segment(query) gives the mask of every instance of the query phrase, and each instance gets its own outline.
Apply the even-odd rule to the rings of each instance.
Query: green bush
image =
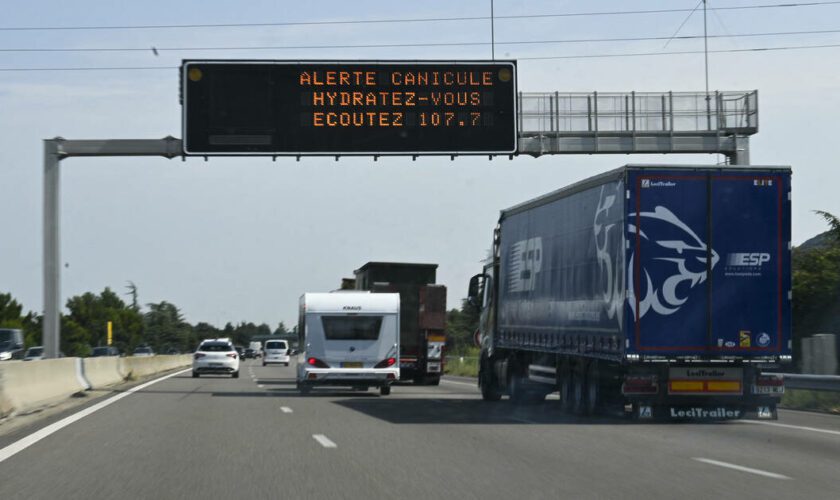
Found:
[[[781,406],[789,409],[819,411],[840,414],[840,393],[832,392],[804,390],[798,389],[786,389],[786,390],[781,402]]]
[[[478,373],[478,363],[480,351],[478,347],[473,347],[464,350],[460,353],[456,354],[447,354],[445,369],[445,373],[449,375],[469,377],[477,377]]]

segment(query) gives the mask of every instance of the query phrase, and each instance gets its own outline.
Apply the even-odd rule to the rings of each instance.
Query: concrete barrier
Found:
[[[126,378],[119,370],[119,357],[96,357],[94,358],[83,358],[83,372],[86,379],[93,389],[100,389],[123,382]]]
[[[0,363],[0,417],[55,403],[76,393],[88,389],[87,385],[81,375],[81,364],[79,358],[63,358],[28,362],[20,361],[7,361]]]
[[[102,389],[122,382],[129,378],[135,379],[189,366],[192,360],[192,355],[161,355],[148,357],[134,357],[66,358],[26,362],[20,361],[8,361],[0,362],[0,417],[28,411],[56,403],[77,393],[89,389]]]
[[[157,355],[146,357],[130,357],[120,358],[120,363],[119,370],[124,377],[129,378],[134,378],[141,377],[190,365],[192,360],[191,355]]]

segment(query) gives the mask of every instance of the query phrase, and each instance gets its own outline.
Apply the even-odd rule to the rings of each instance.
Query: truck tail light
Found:
[[[753,386],[753,394],[768,394],[779,395],[784,394],[785,390],[784,383],[784,378],[782,374],[761,374],[756,376]]]
[[[206,356],[204,353],[200,353],[198,352],[194,354],[194,359],[199,359]]]
[[[392,366],[396,363],[396,359],[394,357],[390,357],[386,359],[381,361],[373,367],[376,368],[386,368]]]
[[[633,394],[657,394],[659,389],[658,384],[658,375],[625,375],[623,384],[622,385],[622,393],[626,395]]]
[[[309,357],[307,360],[307,364],[314,367],[319,368],[328,368],[330,367],[326,363],[319,359],[314,357]]]

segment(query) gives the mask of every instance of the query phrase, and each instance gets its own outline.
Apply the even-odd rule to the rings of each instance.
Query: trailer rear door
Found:
[[[722,355],[757,356],[789,352],[790,266],[789,172],[782,170],[698,170],[672,171],[644,169],[629,172],[628,227],[628,324],[633,325],[630,335],[635,341],[628,351],[652,354],[718,357]]]

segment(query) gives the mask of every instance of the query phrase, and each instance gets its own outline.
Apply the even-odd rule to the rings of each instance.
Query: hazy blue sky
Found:
[[[449,286],[449,306],[457,306],[470,276],[479,271],[500,209],[626,163],[717,163],[717,155],[667,156],[546,156],[536,159],[437,158],[333,159],[210,159],[70,159],[62,163],[62,223],[63,297],[110,286],[122,293],[128,279],[138,284],[141,302],[168,300],[180,306],[189,320],[222,324],[226,321],[295,322],[298,295],[306,291],[328,291],[368,260],[438,262],[438,281]],[[42,139],[60,135],[67,138],[156,138],[180,134],[177,69],[182,58],[243,58],[452,59],[489,58],[489,46],[466,47],[208,51],[49,53],[0,51],[0,68],[164,66],[172,69],[108,71],[0,71],[0,201],[4,207],[0,237],[0,291],[11,291],[29,310],[42,308]],[[711,89],[730,90],[760,89],[760,132],[751,140],[752,164],[789,164],[794,168],[794,244],[826,229],[812,209],[840,212],[837,151],[840,109],[840,48],[711,55]],[[0,27],[171,24],[346,20],[489,15],[489,1],[157,1],[4,1]],[[489,21],[192,29],[0,31],[0,48],[136,48],[322,45],[489,41]],[[703,89],[703,55],[520,61],[518,86],[525,91],[690,91]],[[564,17],[496,20],[496,41],[671,36],[686,16],[685,12],[641,15]],[[840,4],[812,7],[720,11],[709,15],[710,34],[729,34],[840,29]],[[662,41],[497,46],[497,58],[703,49],[701,40],[675,40],[665,49]],[[698,0],[496,1],[497,15],[696,7]],[[711,39],[712,50],[840,43],[840,34]],[[709,0],[712,7],[783,3],[776,0]],[[682,27],[681,34],[702,34],[702,15],[698,12]]]

